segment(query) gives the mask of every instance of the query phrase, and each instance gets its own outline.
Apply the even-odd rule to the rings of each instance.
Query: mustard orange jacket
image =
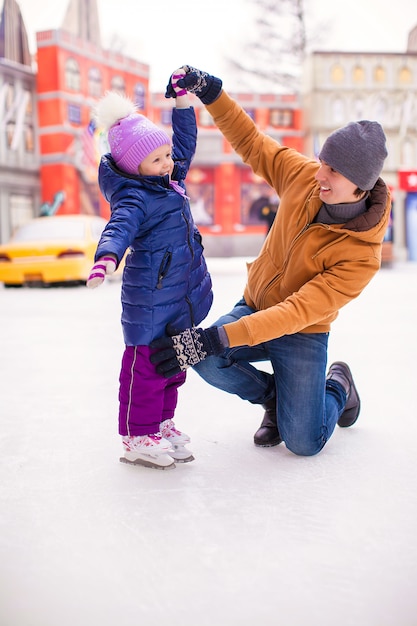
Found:
[[[206,107],[216,124],[236,152],[253,171],[275,189],[280,199],[279,208],[273,225],[256,260],[248,264],[247,282],[244,292],[245,302],[255,309],[254,313],[224,326],[231,347],[242,345],[255,345],[282,336],[299,332],[312,333],[328,332],[340,309],[359,295],[380,268],[382,243],[388,223],[391,204],[389,191],[383,180],[379,179],[370,193],[370,203],[365,213],[343,225],[312,223],[322,203],[319,197],[319,185],[315,179],[319,163],[279,143],[259,130],[252,120],[226,92],[222,91],[218,99]]]

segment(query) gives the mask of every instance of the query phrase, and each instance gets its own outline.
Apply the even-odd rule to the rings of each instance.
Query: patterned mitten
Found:
[[[112,274],[116,270],[117,262],[116,258],[112,254],[99,258],[92,268],[89,276],[87,280],[87,287],[91,288],[95,288],[102,284],[105,278],[106,273],[108,275]]]
[[[190,367],[195,365],[209,356],[222,354],[225,348],[220,338],[217,327],[211,327],[207,329],[197,328],[189,328],[178,334],[173,336],[164,337],[154,340],[149,346],[156,351],[150,358],[151,362],[157,364],[156,371],[164,377],[169,378]]]
[[[184,65],[182,69],[185,71],[185,77],[177,79],[176,86],[194,94],[205,104],[210,104],[216,100],[220,94],[222,89],[222,80],[203,71],[188,65]],[[165,95],[166,98],[177,97],[170,78]]]

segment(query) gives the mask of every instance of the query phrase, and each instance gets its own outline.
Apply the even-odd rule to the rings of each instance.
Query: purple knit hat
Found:
[[[133,113],[119,120],[108,129],[108,138],[111,154],[119,168],[128,173],[133,174],[138,174],[138,167],[147,156],[156,149],[164,145],[171,145],[171,141],[170,137],[147,118],[141,114]]]

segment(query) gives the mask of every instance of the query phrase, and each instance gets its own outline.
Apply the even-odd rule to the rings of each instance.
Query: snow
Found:
[[[167,472],[119,464],[121,449],[117,428],[118,373],[123,348],[120,324],[119,282],[109,282],[94,291],[81,288],[0,290],[0,395],[3,409],[0,436],[0,618],[1,626],[112,626],[131,623],[147,626],[276,626],[415,626],[417,622],[416,463],[417,424],[415,402],[417,339],[417,265],[408,263],[381,270],[361,296],[342,310],[330,337],[329,360],[348,360],[362,397],[362,412],[355,427],[337,430],[323,452],[312,458],[295,457],[283,445],[270,449],[256,449],[251,440],[263,414],[259,408],[212,388],[191,371],[181,393],[176,419],[178,427],[191,435],[195,461]],[[241,295],[245,278],[245,259],[208,259],[214,282],[215,302],[207,323],[229,309]]]

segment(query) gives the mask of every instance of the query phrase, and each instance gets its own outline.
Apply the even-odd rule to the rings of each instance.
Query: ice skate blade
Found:
[[[195,458],[191,453],[188,457],[182,458],[177,458],[174,453],[171,452],[170,454],[176,463],[187,463],[195,460]]]
[[[144,459],[138,458],[134,460],[130,460],[125,457],[120,457],[120,462],[131,465],[138,465],[149,468],[156,469],[160,470],[175,469],[176,465],[175,465],[174,461],[168,465],[159,465],[150,461]]]
[[[186,463],[195,460],[193,454],[190,450],[186,448],[184,444],[171,443],[172,447],[171,451],[169,452],[169,456],[173,458],[175,462],[182,463]]]

